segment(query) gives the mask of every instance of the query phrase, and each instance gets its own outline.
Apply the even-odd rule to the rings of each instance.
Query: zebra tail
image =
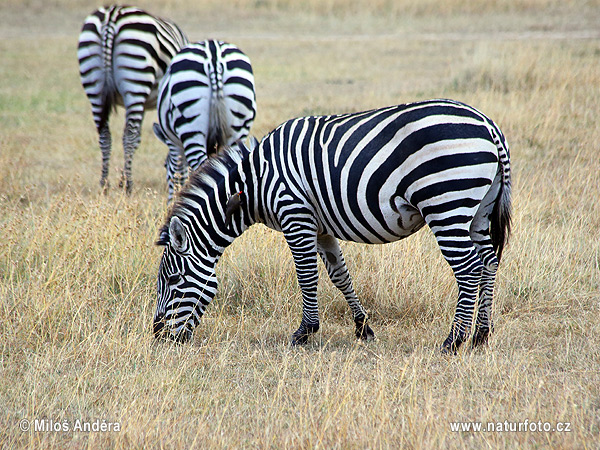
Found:
[[[214,68],[216,80],[211,83],[211,94],[209,118],[209,127],[207,139],[207,155],[220,151],[228,145],[228,142],[233,133],[227,117],[227,112],[224,95],[222,74]]]
[[[113,51],[115,32],[114,25],[110,19],[110,15],[108,13],[102,25],[101,33],[103,70],[103,84],[101,93],[102,101],[102,110],[100,115],[102,123],[106,123],[108,119],[111,109],[116,109],[117,101],[117,91],[114,79],[113,60]]]
[[[499,151],[500,168],[502,177],[501,180],[500,190],[492,212],[490,230],[492,244],[497,256],[498,262],[500,262],[504,247],[508,242],[509,237],[511,230],[511,221],[512,215],[511,208],[511,174],[509,158],[509,150],[504,136],[496,126],[492,124],[492,135]]]

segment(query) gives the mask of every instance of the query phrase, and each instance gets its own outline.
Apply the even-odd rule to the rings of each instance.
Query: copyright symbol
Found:
[[[22,419],[19,423],[19,427],[21,431],[25,432],[29,431],[30,427],[30,423],[28,419]]]

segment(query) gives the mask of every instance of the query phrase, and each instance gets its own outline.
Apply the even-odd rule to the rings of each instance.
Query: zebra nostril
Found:
[[[164,317],[163,317],[158,320],[154,320],[153,330],[153,334],[155,339],[167,341],[172,341],[179,344],[183,344],[192,341],[193,332],[187,328],[182,329],[178,334],[169,333],[165,325],[166,325]]]
[[[175,339],[178,342],[183,344],[184,343],[190,342],[192,339],[193,332],[187,328],[182,329]]]

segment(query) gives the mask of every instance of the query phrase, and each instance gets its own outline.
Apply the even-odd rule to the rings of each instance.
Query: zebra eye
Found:
[[[177,273],[170,276],[169,276],[168,280],[168,284],[171,285],[176,285],[180,282],[182,278],[181,274]]]

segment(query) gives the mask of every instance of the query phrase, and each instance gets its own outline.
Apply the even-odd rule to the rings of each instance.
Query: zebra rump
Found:
[[[159,88],[158,103],[159,124],[155,123],[153,128],[156,136],[169,147],[169,152],[165,163],[170,202],[176,186],[182,185],[187,176],[186,167],[192,170],[197,169],[208,157],[228,145],[232,145],[235,141],[246,138],[256,115],[256,104],[253,73],[249,58],[235,45],[215,40],[206,40],[186,45],[173,59]]]
[[[99,143],[102,153],[102,173],[100,183],[102,188],[106,188],[112,141],[109,125],[109,117],[112,111],[117,105],[124,106],[126,111],[125,127],[123,132],[124,166],[121,185],[126,182],[127,193],[131,192],[132,185],[131,168],[133,155],[140,142],[140,130],[145,110],[155,108],[158,85],[172,57],[187,41],[185,35],[174,23],[155,17],[136,7],[113,5],[99,8],[85,19],[79,38],[78,55],[81,82],[91,104],[93,117],[99,136]]]
[[[317,254],[321,257],[330,279],[343,294],[352,312],[358,338],[367,340],[374,337],[366,311],[356,295],[337,239],[374,244],[393,242],[405,238],[427,225],[435,237],[442,254],[453,271],[459,289],[452,329],[442,345],[442,351],[452,353],[472,334],[472,346],[484,345],[492,329],[491,310],[498,262],[510,234],[511,176],[508,145],[497,125],[479,111],[465,104],[449,100],[431,100],[351,114],[297,118],[287,121],[267,135],[251,150],[228,150],[201,166],[180,193],[161,230],[158,244],[164,246],[157,282],[157,306],[154,322],[155,336],[183,340],[189,339],[217,290],[215,266],[226,247],[254,223],[261,223],[283,233],[294,260],[303,302],[302,317],[299,328],[292,335],[292,345],[305,344],[309,335],[319,330]]]

